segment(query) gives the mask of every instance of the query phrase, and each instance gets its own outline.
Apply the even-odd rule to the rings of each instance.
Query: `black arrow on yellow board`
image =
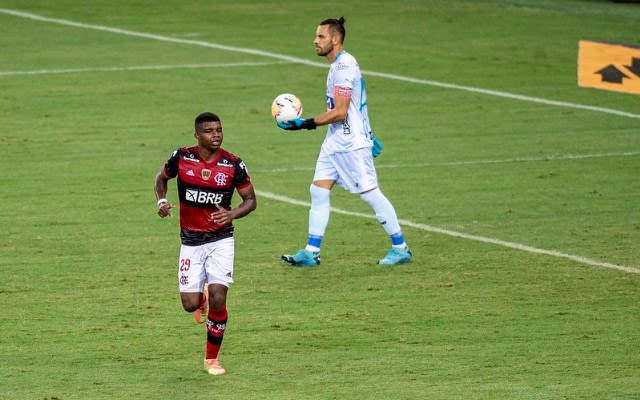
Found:
[[[602,82],[615,83],[621,84],[624,78],[630,78],[616,67],[612,63],[606,67],[596,72],[596,73],[601,75]]]
[[[640,95],[640,45],[636,46],[617,43],[597,42],[583,40],[579,41],[578,63],[578,86],[587,87],[635,94]]]
[[[626,68],[634,74],[639,77],[640,77],[640,58],[632,58],[632,60],[631,65],[625,65]]]

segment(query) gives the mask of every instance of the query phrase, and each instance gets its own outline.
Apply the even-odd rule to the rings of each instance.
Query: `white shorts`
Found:
[[[191,246],[181,245],[178,266],[178,280],[180,292],[202,292],[204,287],[205,282],[212,284],[220,284],[229,287],[233,280],[234,258],[234,238],[230,237],[217,241],[198,246]]]
[[[340,186],[352,193],[358,194],[368,191],[377,187],[378,183],[376,170],[374,166],[373,159],[370,148],[363,148],[354,151],[329,154],[321,150],[320,154],[317,161],[313,180],[333,180]]]

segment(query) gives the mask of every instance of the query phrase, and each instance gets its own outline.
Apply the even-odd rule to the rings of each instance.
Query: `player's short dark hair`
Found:
[[[207,122],[220,122],[220,118],[215,114],[211,112],[203,112],[196,117],[195,122],[195,129],[197,130],[199,125],[202,123]]]
[[[344,17],[340,17],[339,19],[327,19],[321,22],[320,25],[329,25],[329,30],[332,35],[338,34],[341,38],[341,42],[345,42],[344,41],[346,34],[344,25],[346,21]]]

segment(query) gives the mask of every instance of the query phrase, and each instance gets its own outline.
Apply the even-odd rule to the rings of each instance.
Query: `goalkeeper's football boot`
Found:
[[[319,252],[312,252],[305,249],[301,249],[296,253],[292,255],[285,255],[281,256],[281,261],[288,264],[292,266],[303,267],[315,267],[320,265],[320,256]]]
[[[205,322],[207,318],[208,312],[208,286],[209,285],[205,284],[202,299],[202,303],[200,307],[193,312],[194,319],[197,324],[201,324]]]
[[[204,370],[208,372],[208,374],[215,375],[223,375],[227,372],[226,371],[219,363],[217,359],[205,359],[204,362]]]
[[[412,261],[412,254],[409,248],[405,247],[406,248],[391,248],[383,259],[379,260],[377,264],[384,265],[395,265],[402,264]]]

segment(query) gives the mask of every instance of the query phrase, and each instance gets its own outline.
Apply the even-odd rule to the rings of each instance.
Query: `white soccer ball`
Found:
[[[277,96],[272,102],[271,109],[272,117],[278,122],[286,122],[301,117],[303,110],[302,101],[296,96],[289,93],[285,93]]]

